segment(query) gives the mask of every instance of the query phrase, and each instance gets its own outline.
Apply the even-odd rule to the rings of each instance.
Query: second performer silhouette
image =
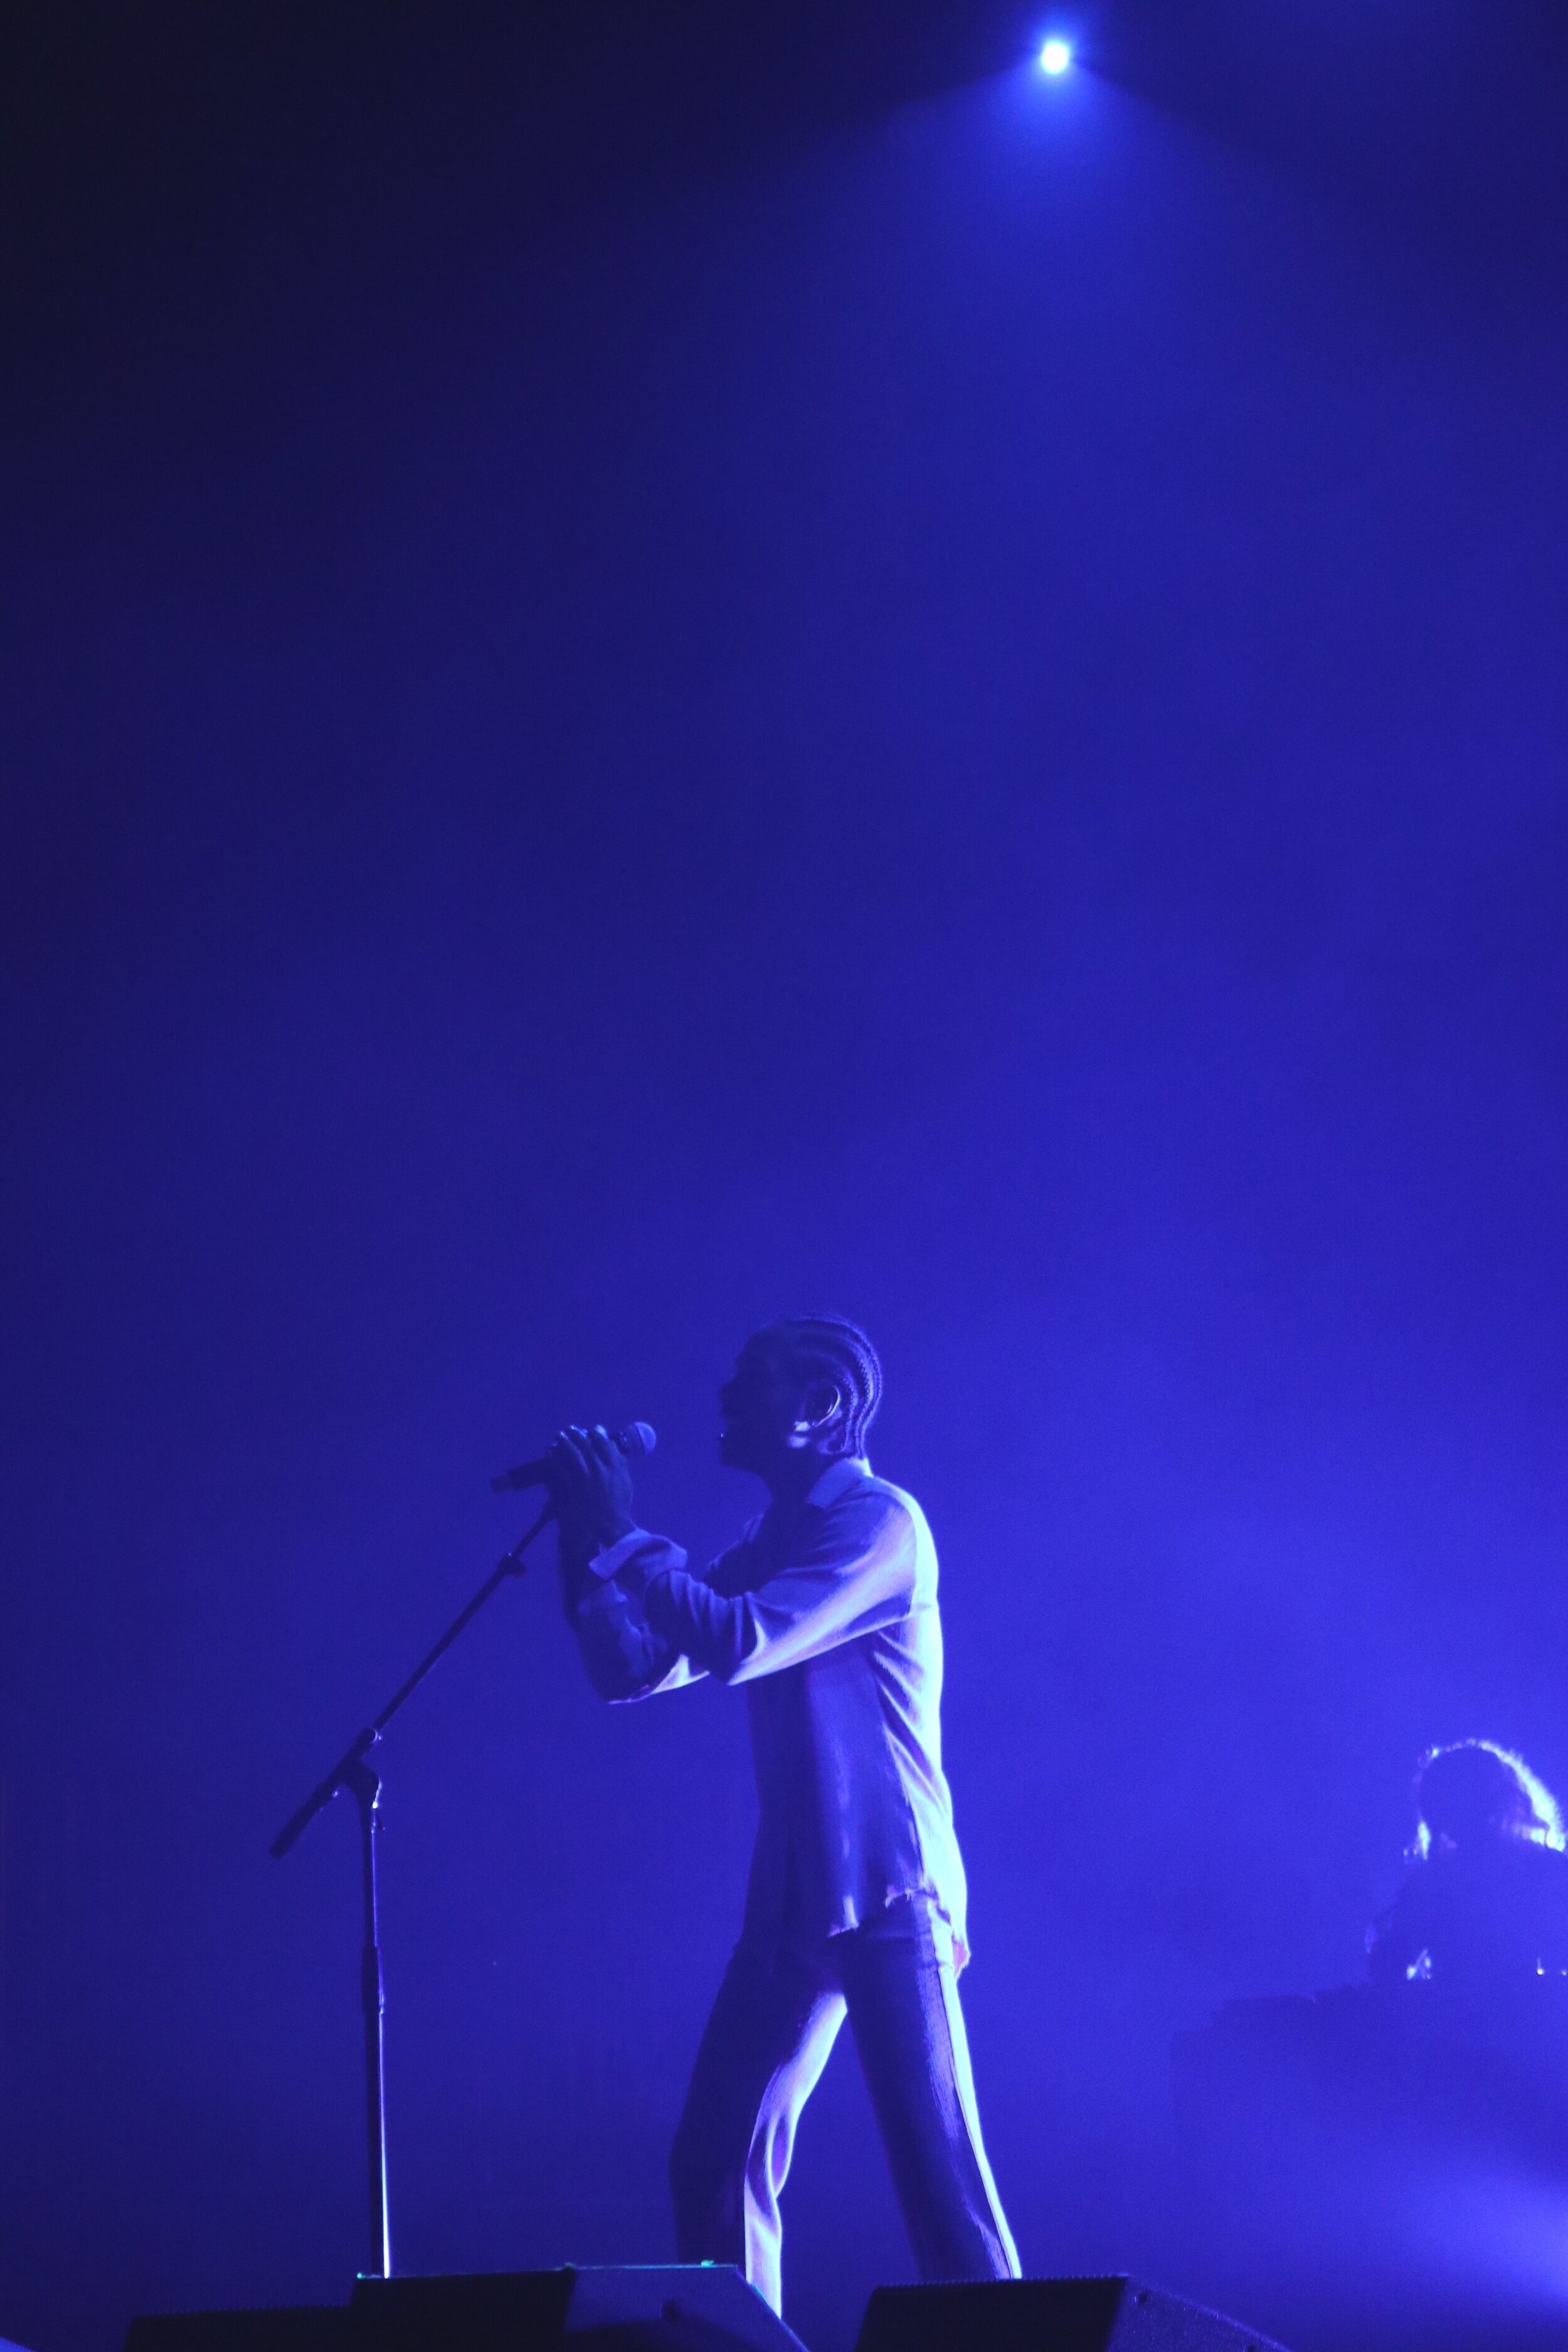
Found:
[[[679,2258],[735,2263],[776,2310],[781,2306],[781,2200],[798,2119],[847,2015],[921,2278],[947,2281],[1016,2276],[1019,2265],[982,2142],[956,1979],[966,1960],[965,1883],[941,1758],[942,1642],[934,1544],[915,1500],[871,1473],[864,1445],[882,1387],[877,1354],[858,1328],[830,1318],[780,1319],[750,1339],[721,1393],[721,1461],[762,1478],[771,1503],[702,1575],[690,1574],[679,1547],[635,1525],[629,1465],[602,1429],[562,1433],[555,1487],[565,1604],[594,1686],[609,1700],[638,1699],[706,1675],[745,1685],[761,1814],[742,1932],[702,2037],[670,2164]]]

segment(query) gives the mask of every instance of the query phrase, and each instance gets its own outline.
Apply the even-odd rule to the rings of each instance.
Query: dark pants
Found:
[[[776,2311],[781,2307],[781,2195],[788,2172],[797,2122],[847,2014],[919,2273],[923,2282],[1018,2276],[1018,2260],[984,2151],[949,1936],[925,1897],[898,1900],[871,1921],[817,1944],[763,1952],[741,1943],[731,1960],[702,2039],[670,2162],[679,2260],[734,2263]]]

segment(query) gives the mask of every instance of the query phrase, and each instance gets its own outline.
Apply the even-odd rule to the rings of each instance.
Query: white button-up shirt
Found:
[[[637,1528],[595,1559],[571,1613],[593,1685],[613,1701],[636,1700],[710,1675],[746,1686],[761,1819],[745,1906],[748,1938],[816,1937],[853,1928],[902,1895],[929,1893],[952,1927],[958,1966],[967,1958],[965,1882],[941,1757],[942,1649],[935,1546],[921,1508],[908,1494],[873,1475],[864,1458],[832,1463],[800,1504],[773,1504],[700,1577],[688,1572],[680,1547]]]

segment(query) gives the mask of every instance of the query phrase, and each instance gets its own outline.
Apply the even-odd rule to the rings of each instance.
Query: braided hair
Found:
[[[879,1407],[882,1391],[882,1370],[877,1352],[868,1335],[856,1324],[836,1317],[781,1317],[764,1328],[766,1336],[782,1343],[791,1360],[805,1379],[825,1379],[837,1390],[842,1402],[841,1453],[851,1457],[864,1454],[867,1434]]]

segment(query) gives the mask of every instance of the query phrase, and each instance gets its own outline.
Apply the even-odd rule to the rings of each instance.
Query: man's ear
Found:
[[[816,1434],[824,1432],[844,1411],[844,1400],[837,1387],[828,1381],[818,1381],[810,1384],[801,1400],[805,1429]]]

